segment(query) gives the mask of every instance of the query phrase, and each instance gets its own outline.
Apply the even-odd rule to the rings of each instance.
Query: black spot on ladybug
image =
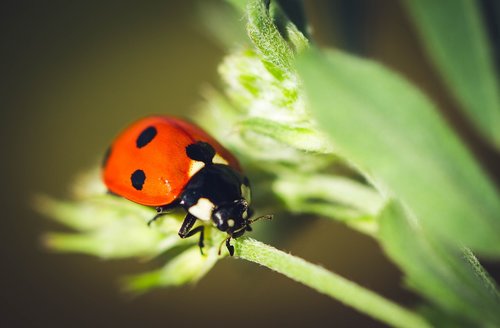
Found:
[[[131,182],[133,187],[137,190],[142,190],[144,182],[145,182],[146,176],[143,170],[137,169],[139,170],[134,171],[131,176]]]
[[[212,163],[212,160],[216,153],[213,147],[209,144],[205,142],[199,141],[186,147],[186,152],[187,156],[193,160],[202,162],[208,165],[208,164]]]
[[[101,164],[103,168],[107,165],[108,160],[111,154],[111,150],[112,150],[110,146],[106,151]]]
[[[136,140],[136,144],[137,148],[141,148],[145,146],[152,141],[157,134],[157,129],[153,126],[149,126],[141,132],[141,133]]]

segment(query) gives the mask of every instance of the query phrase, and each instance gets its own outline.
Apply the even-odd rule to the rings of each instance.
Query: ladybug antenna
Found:
[[[271,214],[266,214],[268,215],[264,215],[253,219],[249,219],[248,222],[248,224],[251,224],[259,220],[264,219],[269,220],[273,219],[273,215]]]
[[[191,144],[186,147],[186,153],[189,158],[193,160],[202,162],[206,165],[211,164],[214,157],[216,153],[213,147],[209,144],[205,142],[199,141],[198,142]]]

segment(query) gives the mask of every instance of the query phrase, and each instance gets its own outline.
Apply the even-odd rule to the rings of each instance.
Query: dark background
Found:
[[[155,268],[160,264],[131,261],[103,261],[89,256],[54,254],[43,248],[39,241],[44,232],[62,228],[33,211],[32,196],[43,192],[64,199],[74,176],[96,163],[114,135],[127,123],[150,113],[189,113],[201,102],[200,87],[205,83],[218,84],[217,66],[225,52],[207,36],[197,18],[197,1],[59,1],[41,2],[12,1],[3,5],[0,11],[1,37],[1,99],[0,118],[2,226],[1,230],[0,323],[2,327],[86,327],[235,326],[240,327],[267,326],[372,327],[383,326],[333,300],[266,269],[243,261],[225,258],[196,286],[159,290],[134,298],[119,292],[118,277]],[[339,47],[374,58],[401,72],[427,92],[438,104],[469,145],[488,172],[498,181],[499,156],[480,140],[456,109],[457,105],[447,94],[440,80],[424,56],[415,33],[398,1],[308,1],[305,10],[314,27],[316,43]],[[418,298],[401,288],[401,274],[390,264],[374,241],[329,220],[303,218],[308,221],[279,242],[279,247],[325,267],[408,306],[414,305]],[[499,277],[499,265],[486,264],[494,276]],[[492,23],[490,33],[498,38],[498,25]],[[483,6],[499,9],[486,0]]]

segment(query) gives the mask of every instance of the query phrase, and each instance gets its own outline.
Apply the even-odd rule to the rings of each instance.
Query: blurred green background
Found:
[[[60,198],[69,197],[68,189],[76,174],[96,164],[112,138],[123,126],[139,117],[154,113],[189,115],[201,100],[200,89],[204,84],[218,85],[217,66],[225,52],[206,32],[199,18],[200,1],[164,1],[90,1],[14,2],[2,5],[0,23],[2,27],[1,94],[2,196],[0,325],[4,327],[63,326],[81,327],[186,326],[274,326],[301,327],[306,326],[377,327],[382,325],[341,304],[256,265],[232,259],[222,260],[197,286],[158,290],[136,298],[119,292],[118,277],[155,268],[160,262],[111,261],[105,262],[89,256],[53,254],[43,248],[39,241],[45,231],[63,229],[31,210],[31,198],[38,193],[46,193]],[[493,179],[500,182],[500,155],[488,147],[468,125],[424,55],[415,32],[399,2],[387,0],[372,1],[306,1],[305,10],[313,28],[313,35],[318,44],[339,47],[374,58],[401,72],[433,98],[466,141]],[[374,241],[329,220],[305,218],[306,222],[291,230],[287,239],[272,242],[282,249],[322,265],[386,296],[409,306],[415,303],[416,297],[400,287],[400,273],[388,261]],[[491,40],[500,40],[498,23],[490,20]],[[482,2],[485,14],[500,7],[492,0]],[[500,265],[485,264],[498,281]],[[286,217],[259,225],[281,226]],[[284,1],[294,17],[296,1]]]

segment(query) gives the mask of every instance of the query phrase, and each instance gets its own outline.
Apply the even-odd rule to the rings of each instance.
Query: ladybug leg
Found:
[[[157,214],[147,222],[147,225],[150,226],[154,222],[160,217],[168,213],[162,209],[164,208],[160,207],[156,207]]]
[[[228,249],[230,256],[233,256],[234,254],[234,246],[230,244],[231,236],[229,236],[226,240],[225,242],[226,246],[227,250]]]
[[[200,233],[200,237],[199,240],[198,245],[200,248],[201,253],[203,256],[204,238],[204,227],[205,226],[201,225],[193,229],[192,228],[195,223],[197,219],[196,217],[189,213],[188,213],[178,233],[181,238],[187,238],[192,236],[197,233]]]
[[[189,232],[195,223],[197,219],[196,217],[189,213],[188,213],[185,218],[180,229],[178,233],[181,238],[186,238],[189,236],[187,236]]]
[[[147,224],[149,226],[154,222],[160,217],[171,212],[171,210],[178,206],[179,206],[177,202],[167,205],[163,206],[160,206],[155,208],[157,212],[157,213],[153,218],[149,220]]]
[[[204,243],[204,227],[205,226],[201,225],[189,231],[185,238],[192,236],[197,233],[199,232],[200,234],[198,245],[200,249],[201,254],[204,255],[203,251]]]
[[[232,256],[234,255],[234,246],[233,246],[230,244],[231,236],[228,236],[227,238],[220,243],[218,251],[218,255],[221,255],[221,249],[223,244],[225,243],[231,257]]]

